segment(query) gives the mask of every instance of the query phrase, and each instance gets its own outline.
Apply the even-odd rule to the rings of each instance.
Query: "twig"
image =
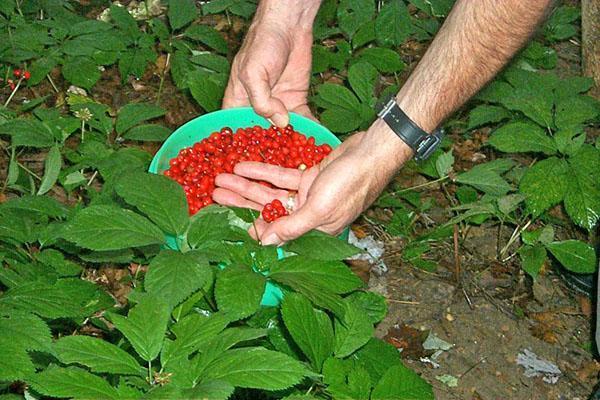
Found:
[[[51,85],[56,93],[59,93],[59,90],[50,75],[51,74],[47,74],[46,76]]]
[[[395,303],[411,305],[419,305],[422,303],[415,301],[407,301],[391,299],[387,299],[387,301]]]
[[[20,78],[15,87],[7,100],[4,105],[5,109],[8,106],[11,101],[18,90],[22,82],[23,78]]]
[[[470,372],[478,366],[487,359],[487,356],[486,356],[484,357],[483,357],[476,363],[472,366],[468,368],[465,372],[461,374],[458,378],[459,379],[463,378],[466,374]]]
[[[453,234],[454,246],[454,250],[455,272],[455,279],[457,284],[460,284],[460,280],[461,268],[459,252],[458,230],[458,226],[456,224],[453,226],[454,230]]]
[[[97,169],[93,174],[92,176],[87,183],[87,186],[90,186],[97,175],[98,173]]]

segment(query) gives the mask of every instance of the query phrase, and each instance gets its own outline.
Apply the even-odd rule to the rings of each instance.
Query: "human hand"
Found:
[[[307,104],[307,98],[311,68],[312,34],[312,22],[320,1],[312,0],[303,5],[300,1],[298,10],[294,4],[284,2],[268,5],[269,1],[261,2],[255,18],[247,34],[242,47],[234,59],[229,80],[223,100],[223,108],[246,106],[251,105],[257,113],[269,119],[277,126],[284,127],[289,123],[288,110],[314,119]]]
[[[338,234],[375,200],[391,179],[396,171],[413,153],[383,122],[376,122],[367,132],[355,134],[343,143],[319,164],[304,171],[254,162],[245,162],[237,164],[233,174],[222,174],[217,177],[215,182],[217,186],[213,194],[213,200],[224,205],[250,208],[261,210],[265,204],[277,198],[285,204],[290,190],[297,191],[295,211],[291,215],[283,217],[269,224],[259,217],[249,232],[255,239],[259,240],[265,245],[277,244],[294,239],[311,230],[316,229],[331,234]],[[281,189],[269,188],[248,179],[267,181]]]

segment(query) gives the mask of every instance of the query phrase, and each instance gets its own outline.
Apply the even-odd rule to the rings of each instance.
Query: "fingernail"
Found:
[[[274,234],[271,234],[265,239],[261,241],[263,246],[273,245],[278,244],[280,241],[277,235],[273,233]]]
[[[287,126],[288,122],[288,118],[287,115],[276,113],[271,118],[271,119],[274,123],[274,125],[276,125],[280,127],[284,127]]]

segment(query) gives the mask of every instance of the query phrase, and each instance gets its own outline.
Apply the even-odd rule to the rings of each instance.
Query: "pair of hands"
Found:
[[[368,131],[355,134],[346,140],[318,165],[303,171],[255,162],[242,162],[235,166],[234,173],[217,175],[213,200],[223,205],[250,208],[260,211],[266,203],[278,198],[285,204],[288,197],[288,190],[297,191],[295,212],[270,224],[259,218],[250,230],[251,235],[265,245],[277,245],[298,237],[314,228],[330,234],[338,234],[372,203],[385,187],[400,164],[410,156],[410,150],[382,123],[376,123]],[[255,21],[248,33],[244,44],[234,60],[230,77],[223,101],[223,108],[252,105],[256,112],[269,119],[278,126],[286,126],[289,122],[288,109],[314,119],[307,104],[307,98],[311,67],[312,33],[304,29],[293,30],[281,23]],[[281,189],[268,188],[251,180],[266,181]]]

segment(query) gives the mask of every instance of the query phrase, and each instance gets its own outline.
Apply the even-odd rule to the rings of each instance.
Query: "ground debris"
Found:
[[[375,239],[370,234],[360,239],[356,236],[352,230],[350,230],[349,237],[349,243],[363,250],[363,253],[353,256],[350,260],[361,260],[368,261],[372,266],[371,270],[378,275],[382,275],[388,271],[388,269],[385,263],[382,259],[384,252],[384,243]]]
[[[562,374],[561,370],[554,364],[546,360],[539,357],[534,353],[527,349],[525,349],[519,353],[516,360],[517,364],[524,367],[525,371],[524,373],[525,377],[535,377],[542,376],[542,380],[547,383],[554,384],[556,383]]]

